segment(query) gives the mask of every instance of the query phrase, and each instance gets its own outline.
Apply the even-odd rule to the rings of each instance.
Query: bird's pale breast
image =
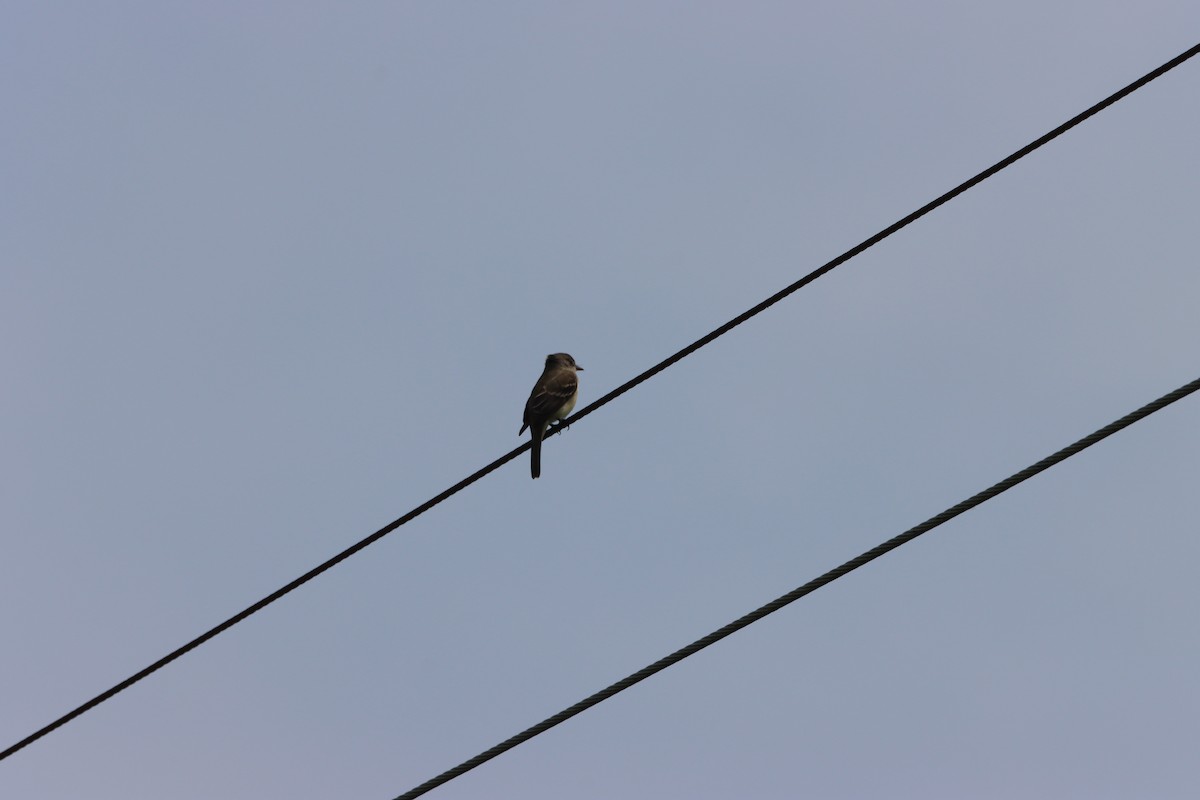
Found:
[[[578,388],[575,393],[562,405],[554,415],[554,419],[561,420],[570,414],[574,407],[575,407],[578,395]]]

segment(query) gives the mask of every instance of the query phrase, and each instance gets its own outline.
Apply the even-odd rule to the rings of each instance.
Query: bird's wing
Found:
[[[526,404],[524,420],[527,425],[540,424],[548,420],[567,402],[574,396],[578,388],[578,379],[573,370],[561,370],[536,386]]]

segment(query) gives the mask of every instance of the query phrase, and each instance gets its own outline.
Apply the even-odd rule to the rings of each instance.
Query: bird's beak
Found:
[[[580,366],[576,365],[577,372],[578,371],[584,371],[584,368]]]

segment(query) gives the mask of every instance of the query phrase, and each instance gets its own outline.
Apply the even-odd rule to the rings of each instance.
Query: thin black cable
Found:
[[[996,496],[1159,410],[1200,389],[1200,377],[1123,417],[912,528],[873,548],[732,622],[619,681],[403,794],[394,800],[412,800],[561,723],[765,617]]]
[[[1020,159],[1136,90],[1200,53],[1200,43],[1119,90],[1066,122],[810,273],[781,291],[706,335],[587,406],[565,422],[572,423],[579,420],[796,291]],[[1,761],[129,687],[341,562],[525,452],[531,445],[526,442],[408,513],[351,546],[262,599],[168,654],[152,664],[4,750],[0,754]]]

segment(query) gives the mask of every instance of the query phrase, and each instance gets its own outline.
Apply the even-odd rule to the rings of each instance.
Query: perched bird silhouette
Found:
[[[526,428],[530,429],[533,443],[531,451],[531,474],[533,479],[539,478],[541,471],[541,448],[543,436],[551,422],[561,420],[568,416],[575,406],[578,394],[578,384],[577,371],[582,371],[570,354],[556,353],[547,356],[543,373],[536,383],[525,406],[523,421],[519,434],[523,434]]]

